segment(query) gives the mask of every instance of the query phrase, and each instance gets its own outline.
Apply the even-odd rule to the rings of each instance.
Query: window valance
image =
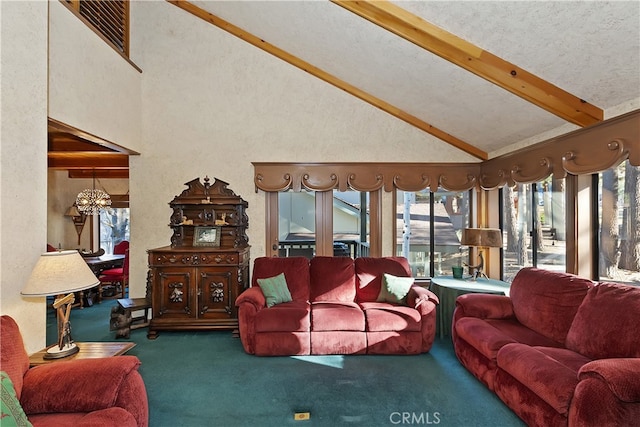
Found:
[[[505,185],[512,186],[518,183],[530,183],[540,181],[552,174],[557,179],[564,178],[568,174],[579,175],[596,173],[615,166],[628,158],[633,166],[640,166],[640,109],[588,127],[581,129],[481,163],[287,163],[253,162],[256,191],[275,192],[291,190],[296,191],[319,191],[338,190],[375,191],[381,189],[388,192],[398,189],[406,191],[420,191],[428,188],[435,192],[438,188],[458,192],[473,189],[494,189]]]

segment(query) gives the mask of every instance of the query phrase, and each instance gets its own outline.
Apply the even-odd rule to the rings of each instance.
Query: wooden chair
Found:
[[[115,255],[120,255],[125,254],[128,249],[130,244],[128,240],[124,240],[114,246],[113,253]]]
[[[128,286],[129,276],[129,249],[126,249],[124,255],[123,267],[109,269],[102,271],[98,279],[100,282],[98,286],[101,300],[102,294],[102,287],[105,285],[120,286],[122,294],[122,298],[126,298],[126,290]]]

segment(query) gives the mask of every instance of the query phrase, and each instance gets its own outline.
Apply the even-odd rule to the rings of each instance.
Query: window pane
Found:
[[[409,261],[414,277],[430,277],[434,275],[452,275],[452,266],[458,266],[468,259],[468,248],[460,248],[461,231],[469,225],[469,192],[459,193],[440,191],[433,193],[427,190],[415,193],[397,190],[397,198],[396,217],[397,255],[406,257]],[[430,210],[433,199],[433,216]],[[432,226],[434,230],[433,238],[431,232]]]
[[[599,198],[598,202],[599,222],[598,232],[599,256],[599,279],[616,281],[640,285],[640,168],[632,166],[628,160],[615,168],[610,169],[599,174]]]
[[[530,250],[531,216],[531,208],[530,185],[519,184],[512,188],[507,186],[503,187],[503,225],[504,229],[503,248],[503,280],[511,282],[514,276],[521,268],[532,265],[532,255]]]
[[[110,208],[101,211],[99,216],[100,220],[100,248],[104,249],[106,254],[113,254],[113,250],[114,246],[124,240],[130,240],[130,212],[129,208]]]
[[[315,253],[315,194],[312,192],[298,192],[288,191],[278,193],[278,203],[279,221],[278,225],[279,245],[279,256],[283,257],[296,256],[304,256],[311,259]]]
[[[536,251],[535,266],[542,269],[558,271],[566,271],[566,240],[565,179],[555,180],[550,177],[545,180],[535,184],[536,194]]]
[[[369,193],[354,191],[340,192],[334,189],[333,194],[333,246],[334,256],[350,256],[354,258],[361,256],[367,256],[369,252]]]

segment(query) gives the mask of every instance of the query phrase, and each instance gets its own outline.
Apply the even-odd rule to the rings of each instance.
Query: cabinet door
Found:
[[[163,267],[156,270],[153,293],[154,315],[160,318],[191,318],[196,316],[193,304],[195,300],[193,281],[194,269],[190,268],[179,268]]]
[[[236,267],[207,267],[198,269],[198,317],[210,319],[226,319],[232,317],[232,305],[234,302],[231,295],[232,283],[237,282],[236,271]]]

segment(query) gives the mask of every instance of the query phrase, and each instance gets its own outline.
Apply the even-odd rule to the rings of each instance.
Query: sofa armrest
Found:
[[[436,316],[436,307],[439,303],[438,297],[433,293],[424,287],[417,285],[413,285],[407,295],[407,305],[417,310],[421,317],[421,334],[422,338],[421,347],[421,352],[426,353],[431,349],[435,338]]]
[[[440,304],[439,303],[439,299],[434,293],[423,287],[418,285],[413,285],[410,289],[407,295],[407,302],[408,306],[418,309],[423,303],[431,302],[436,305]]]
[[[489,294],[473,293],[460,295],[456,300],[456,318],[467,317],[474,317],[484,319],[505,319],[515,317],[512,304],[509,297],[503,295]]]
[[[266,307],[266,299],[262,291],[258,286],[254,286],[247,289],[240,294],[237,298],[235,302],[235,306],[239,307],[243,304],[250,304],[254,306],[256,312]]]
[[[25,375],[21,398],[21,403],[26,414],[70,412],[87,412],[119,406],[132,413],[140,425],[146,425],[148,421],[148,402],[144,384],[137,370],[141,362],[134,356],[119,356],[106,358],[73,360],[42,365],[28,370]],[[126,399],[119,395],[122,391],[125,395]]]
[[[589,378],[593,378],[604,382],[609,390],[621,401],[626,402],[640,402],[640,358],[612,358],[595,360],[584,365],[580,369],[578,373],[579,380],[584,380]]]

